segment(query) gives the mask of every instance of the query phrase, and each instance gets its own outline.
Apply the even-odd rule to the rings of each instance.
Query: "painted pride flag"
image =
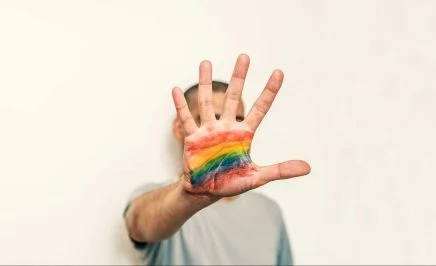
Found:
[[[251,142],[253,137],[253,133],[248,131],[222,131],[204,137],[199,139],[194,142],[187,142],[185,148],[189,155],[188,166],[190,173],[191,184],[194,186],[203,186],[212,183],[215,185],[222,184],[235,177],[246,177],[251,175],[256,169],[250,158],[249,153]]]

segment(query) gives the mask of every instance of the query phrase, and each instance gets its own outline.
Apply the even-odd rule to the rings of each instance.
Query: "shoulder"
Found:
[[[129,193],[127,198],[127,202],[124,209],[123,214],[125,216],[133,201],[134,201],[139,197],[145,194],[146,193],[153,191],[153,190],[161,188],[169,184],[171,182],[150,182],[152,183],[147,183],[140,185],[136,187]]]
[[[165,183],[147,183],[138,186],[134,188],[130,194],[129,199],[130,200],[131,200],[143,194],[151,191],[162,187],[165,186]]]
[[[159,182],[150,182],[139,185],[133,188],[129,195],[129,201],[133,200],[135,198],[144,194],[145,193],[164,187],[173,183],[178,180],[176,179],[167,179],[167,180]]]
[[[280,208],[276,201],[270,197],[260,192],[254,191],[248,191],[250,192],[246,192],[244,196],[246,197],[246,199],[254,203],[261,204],[262,206],[272,208],[276,210],[280,210]]]
[[[255,191],[248,191],[250,192],[246,192],[245,197],[247,202],[251,205],[256,206],[255,208],[259,211],[268,213],[269,216],[278,220],[282,220],[282,211],[278,203],[273,199],[269,197],[262,193]]]

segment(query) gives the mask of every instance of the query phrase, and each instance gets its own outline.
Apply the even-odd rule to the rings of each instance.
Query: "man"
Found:
[[[178,181],[166,184],[150,184],[134,195],[125,212],[125,219],[129,235],[137,248],[143,251],[143,260],[144,264],[173,265],[236,264],[289,265],[293,263],[286,229],[280,209],[274,201],[257,193],[250,191],[271,181],[305,175],[310,171],[309,165],[303,161],[295,160],[264,167],[260,167],[252,162],[249,155],[251,141],[258,126],[269,109],[283,81],[283,74],[279,69],[273,72],[263,91],[245,118],[241,97],[243,87],[249,64],[249,57],[243,54],[238,57],[228,89],[226,84],[212,81],[212,65],[207,61],[203,61],[199,68],[199,84],[189,89],[184,95],[179,88],[174,88],[172,93],[175,106],[178,115],[173,124],[173,133],[183,146],[183,173]]]

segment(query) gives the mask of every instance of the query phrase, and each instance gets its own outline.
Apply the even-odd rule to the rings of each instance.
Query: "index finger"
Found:
[[[253,105],[245,120],[244,120],[247,125],[254,131],[255,131],[263,119],[266,114],[269,110],[283,82],[284,76],[283,72],[280,70],[274,70],[269,79],[264,89]]]

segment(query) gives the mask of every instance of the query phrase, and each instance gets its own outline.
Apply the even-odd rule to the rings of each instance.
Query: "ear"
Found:
[[[173,135],[177,141],[183,141],[185,134],[182,123],[178,117],[176,117],[173,121],[172,132],[173,130]]]

